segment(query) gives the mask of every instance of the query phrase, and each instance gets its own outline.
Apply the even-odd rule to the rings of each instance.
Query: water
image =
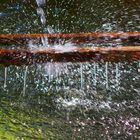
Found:
[[[134,62],[127,62],[113,63],[109,62],[89,63],[49,63],[41,65],[23,66],[19,67],[11,66],[5,68],[0,65],[0,119],[0,139],[53,139],[63,140],[94,139],[139,139],[140,129],[140,116],[139,112],[140,92],[140,77],[139,73],[140,63],[136,61]],[[82,1],[68,0],[62,1],[44,0],[24,1],[22,2],[18,0],[12,1],[1,1],[0,8],[0,29],[1,33],[49,33],[64,32],[68,33],[75,32],[86,32],[99,31],[103,32],[120,31],[140,31],[140,25],[139,8],[140,2],[137,0],[132,2],[107,0],[103,1],[96,1],[90,0]],[[51,47],[56,49],[59,52],[64,52],[71,51],[77,47],[71,41],[65,42],[65,40],[57,40],[53,45],[49,44],[48,39],[43,37],[38,41],[30,40],[26,46],[30,50],[42,49]],[[109,39],[101,43],[99,39],[95,44],[91,43],[81,45],[95,46],[99,42],[103,45],[115,46],[116,44],[121,47],[121,40],[115,40],[115,42],[109,42]],[[0,45],[4,47],[15,48],[20,48],[25,47],[25,45],[17,42],[8,46]]]
[[[82,90],[83,87],[83,67],[81,63],[80,66],[80,76],[81,74],[80,81],[80,86]]]
[[[36,0],[38,7],[42,7],[46,4],[46,0]]]
[[[96,63],[94,61],[94,65],[93,74],[95,76],[92,77],[94,82],[94,86],[96,86],[97,81],[96,74]]]
[[[26,66],[25,69],[24,79],[23,88],[23,96],[25,96],[26,92],[26,84],[27,78],[28,66]]]
[[[41,22],[44,26],[46,23],[46,19],[44,11],[42,7],[46,4],[46,0],[36,0],[38,6],[37,11],[37,13],[40,17]]]
[[[116,87],[119,87],[120,79],[119,81],[120,73],[119,68],[119,64],[120,63],[116,64]]]
[[[6,67],[5,66],[4,75],[4,86],[2,87],[6,88],[7,86],[7,72],[8,68]]]
[[[106,62],[105,67],[106,79],[106,88],[107,90],[109,86],[108,83],[108,62]]]

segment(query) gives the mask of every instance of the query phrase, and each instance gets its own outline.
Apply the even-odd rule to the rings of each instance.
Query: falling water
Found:
[[[106,79],[106,89],[108,89],[109,88],[108,83],[108,62],[106,62],[105,67]]]
[[[7,77],[8,67],[5,67],[4,72],[4,88],[8,87],[7,86]]]
[[[49,75],[48,82],[52,81],[51,80],[51,64],[48,64],[48,77]]]
[[[116,66],[115,70],[116,68],[115,72],[116,70],[116,77],[115,75],[116,79],[115,77],[116,81],[116,85],[118,88],[119,84],[119,81],[120,83],[119,78],[120,75],[119,70],[119,63],[117,63]]]
[[[25,67],[24,77],[23,90],[23,96],[25,96],[26,90],[26,84],[27,78],[28,66]]]
[[[129,139],[139,139],[140,121],[139,117],[140,85],[139,79],[140,77],[138,71],[140,72],[140,62],[114,64],[110,62],[105,64],[101,62],[88,63],[76,63],[68,64],[68,73],[64,72],[65,64],[59,63],[54,63],[42,64],[40,70],[38,65],[34,65],[22,68],[18,70],[13,66],[0,71],[4,78],[0,77],[0,83],[2,88],[0,90],[0,100],[1,104],[0,111],[0,137],[4,139],[65,139]],[[80,1],[72,0],[68,1],[34,0],[22,0],[28,2],[23,4],[18,0],[4,0],[0,2],[0,24],[0,29],[1,33],[56,33],[50,28],[52,27],[57,29],[61,32],[69,33],[76,32],[88,32],[97,31],[101,32],[132,31],[140,31],[139,0],[129,1],[121,0],[117,1],[111,0],[99,1],[93,0]],[[41,39],[37,40],[29,42],[31,49],[46,49],[46,47],[53,47],[60,52],[70,51],[67,44],[62,47],[58,42],[53,46],[49,46],[48,39],[43,36]],[[97,43],[89,42],[88,46],[100,46],[98,43],[102,44],[99,39]],[[112,41],[107,39],[104,43],[107,47],[106,42],[111,46]],[[18,6],[18,10],[11,9],[11,5]],[[22,92],[25,98],[19,98],[19,92]],[[8,94],[2,91],[4,86],[8,90]],[[37,7],[36,12],[34,9],[34,2],[36,2]],[[121,39],[113,44],[121,44]],[[15,73],[19,73],[19,77],[15,77]],[[35,17],[36,13],[38,14],[39,20]],[[79,90],[79,88],[84,88],[86,90]],[[29,93],[38,93],[34,95]],[[13,47],[12,43],[9,48]],[[86,88],[88,84],[90,88]],[[45,8],[48,8],[46,13]],[[29,78],[31,81],[27,82]],[[87,46],[85,41],[85,46]],[[116,88],[117,85],[119,89]],[[104,89],[109,88],[109,90]]]
[[[140,60],[138,63],[138,72],[140,72]]]
[[[37,13],[40,17],[41,22],[44,26],[46,23],[46,19],[44,11],[42,7],[46,4],[46,0],[36,0],[38,6],[37,11]]]
[[[41,22],[44,26],[46,22],[45,14],[42,8],[40,7],[38,8],[37,9],[37,13],[40,17]]]
[[[97,82],[96,71],[96,63],[94,61],[94,63],[93,76],[93,83],[95,87]]]
[[[36,0],[38,7],[43,7],[45,5],[46,1],[47,0]]]
[[[80,86],[82,90],[83,87],[83,64],[81,62],[80,67]]]

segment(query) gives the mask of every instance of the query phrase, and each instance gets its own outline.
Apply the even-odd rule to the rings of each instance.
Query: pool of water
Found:
[[[25,66],[18,67],[14,66],[5,67],[0,64],[0,139],[17,140],[32,140],[36,139],[43,140],[89,140],[118,139],[122,140],[129,139],[140,139],[140,64],[139,60],[134,62],[125,62],[113,63],[109,62],[91,63],[63,63],[52,64],[50,63],[41,65]],[[83,1],[77,0],[67,0],[63,1],[57,0],[47,0],[45,5],[42,7],[46,21],[42,22],[37,10],[38,6],[35,0],[1,0],[0,5],[0,33],[60,33],[93,32],[136,31],[140,32],[140,0],[135,0],[131,1],[125,0],[103,0],[105,1],[87,0]],[[23,47],[22,43],[17,43],[19,48]],[[7,45],[2,43],[0,47],[7,47]],[[11,48],[16,48],[15,44],[8,47]]]

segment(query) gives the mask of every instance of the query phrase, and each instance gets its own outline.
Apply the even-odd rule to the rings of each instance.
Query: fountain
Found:
[[[95,5],[88,1],[83,2],[73,1],[63,1],[37,0],[33,2],[29,0],[21,3],[9,1],[0,8],[0,16],[5,22],[0,21],[1,25],[0,44],[1,44],[0,51],[0,87],[1,104],[0,109],[0,138],[3,139],[59,139],[135,139],[139,139],[140,120],[139,116],[140,86],[140,78],[139,74],[140,62],[140,42],[139,23],[140,21],[138,13],[137,6],[132,3],[126,3],[122,0],[114,2],[113,0],[99,3]],[[3,9],[6,5],[7,10]],[[136,0],[137,5],[140,3]],[[96,23],[93,19],[97,19]]]

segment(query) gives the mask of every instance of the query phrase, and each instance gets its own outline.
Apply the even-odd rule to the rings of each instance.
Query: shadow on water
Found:
[[[106,139],[140,139],[140,74],[138,69],[140,68],[139,61],[128,63],[129,62],[118,63],[85,63],[81,64],[77,63],[73,64],[69,63],[62,65],[63,64],[51,65],[52,64],[28,66],[28,68],[24,66],[18,67],[14,66],[10,66],[6,69],[2,66],[0,66],[0,139],[4,139],[13,140],[17,139],[24,140],[36,139],[53,140],[57,139],[68,140],[76,140],[95,139],[99,140]],[[36,2],[15,0],[9,1],[1,0],[0,9],[0,29],[1,33],[32,33],[47,32],[48,30],[46,26],[47,24],[56,32],[80,32],[103,31],[139,31],[140,27],[139,25],[140,21],[139,12],[140,14],[140,2],[137,0],[133,1],[128,1],[124,0],[116,1],[111,0],[99,1],[90,0],[86,1],[75,0],[67,1],[57,1],[47,0],[47,5],[43,7],[46,17],[46,25],[40,24],[40,20],[36,10],[37,6]],[[55,72],[57,68],[59,72]]]

